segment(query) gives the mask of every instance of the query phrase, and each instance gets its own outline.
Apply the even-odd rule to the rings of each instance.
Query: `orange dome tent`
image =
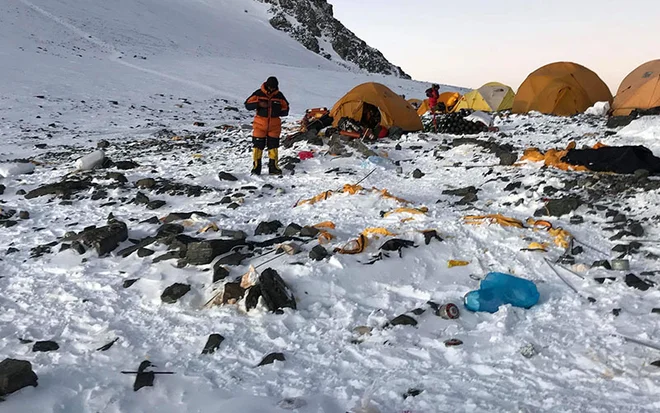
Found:
[[[334,105],[331,111],[331,115],[334,119],[334,126],[336,126],[341,118],[348,117],[359,121],[361,119],[363,107],[365,103],[371,104],[379,109],[381,116],[381,125],[387,128],[394,126],[398,126],[407,132],[419,131],[423,129],[422,123],[414,108],[402,97],[383,85],[378,83],[364,83],[352,89]]]
[[[447,109],[447,113],[454,109],[454,107],[461,97],[461,94],[457,92],[444,92],[439,95],[438,99],[438,103],[443,103]],[[417,110],[417,115],[421,116],[430,111],[429,100],[426,98]]]
[[[660,107],[660,60],[654,60],[646,63],[640,66],[628,75],[622,82],[619,88],[612,107],[614,116],[624,116],[628,115],[635,109],[648,109]]]
[[[558,62],[541,67],[529,75],[520,87],[514,99],[512,113],[526,113],[530,111],[538,111],[543,113],[564,116],[569,116],[583,112],[597,102],[602,101],[612,102],[612,96],[610,91],[603,81],[595,73],[581,65],[569,62]]]

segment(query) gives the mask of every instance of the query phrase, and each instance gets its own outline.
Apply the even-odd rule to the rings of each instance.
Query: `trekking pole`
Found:
[[[590,296],[585,296],[563,276],[557,270],[553,264],[546,258],[543,259],[546,263],[559,278],[571,289],[579,296],[586,299],[591,303],[597,302],[596,301],[596,299]]]
[[[597,252],[604,255],[609,257],[610,254],[602,251],[585,243],[575,238],[572,239],[579,244]]]

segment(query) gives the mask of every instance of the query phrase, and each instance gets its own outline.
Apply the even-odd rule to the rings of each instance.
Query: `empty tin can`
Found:
[[[453,303],[449,303],[441,306],[436,311],[436,315],[441,317],[445,319],[458,319],[460,314],[457,306]]]
[[[611,266],[613,270],[622,271],[626,271],[630,269],[630,264],[628,259],[614,259],[612,260],[611,261]]]

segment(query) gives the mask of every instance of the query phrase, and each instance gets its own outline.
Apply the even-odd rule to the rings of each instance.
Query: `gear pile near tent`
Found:
[[[512,109],[515,94],[511,87],[497,82],[490,82],[462,96],[456,105],[453,110],[467,109],[478,110],[488,112],[494,112]]]
[[[457,92],[444,92],[439,95],[438,100],[438,104],[443,103],[446,109],[445,112],[449,112],[453,111],[456,104],[459,100],[461,98],[461,94]],[[417,110],[417,113],[420,117],[430,111],[429,99],[425,99],[422,103]]]
[[[532,111],[561,116],[569,116],[581,113],[598,102],[606,101],[612,104],[612,95],[605,83],[592,71],[578,64],[569,62],[558,62],[541,67],[529,75],[520,87],[515,97],[512,109],[513,113],[525,113]]]
[[[637,109],[646,110],[660,107],[660,60],[654,60],[643,64],[630,73],[622,82],[619,88],[612,107],[614,116],[625,116],[630,115],[632,111]]]
[[[416,111],[405,99],[382,84],[370,82],[359,85],[351,90],[334,105],[330,113],[334,120],[334,126],[337,126],[339,122],[342,118],[349,118],[359,121],[362,119],[363,111],[366,103],[379,109],[381,119],[379,124],[388,129],[394,126],[401,128],[404,132],[413,132],[422,130],[423,126]]]

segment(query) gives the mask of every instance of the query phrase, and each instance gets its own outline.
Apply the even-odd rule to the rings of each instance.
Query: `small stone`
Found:
[[[320,230],[314,227],[308,226],[306,226],[301,229],[299,233],[300,237],[316,237],[320,232]]]
[[[522,182],[512,182],[505,186],[504,191],[513,191],[520,188],[522,186]]]
[[[233,202],[226,207],[229,209],[230,209],[234,210],[240,207],[240,204],[236,203],[237,202]]]
[[[59,349],[59,345],[56,342],[52,341],[39,341],[35,343],[34,344],[32,350],[34,352],[44,352],[55,351]]]
[[[29,386],[37,387],[38,383],[38,378],[32,369],[32,364],[28,361],[6,358],[0,364],[0,396],[4,396],[12,393]]]
[[[237,303],[240,299],[244,297],[245,291],[238,282],[231,282],[225,284],[222,296],[222,304],[233,304]]]
[[[6,255],[9,255],[14,253],[19,252],[19,249],[13,247],[9,247],[6,252]]]
[[[136,180],[135,186],[142,189],[147,189],[152,188],[157,185],[155,179],[151,178],[145,178],[137,181]]]
[[[217,261],[216,265],[223,265],[236,266],[240,265],[242,261],[251,255],[241,253],[236,251],[236,252],[231,253],[222,257]]]
[[[479,190],[473,186],[469,186],[467,187],[449,190],[443,190],[441,194],[446,195],[459,196],[464,197],[470,194],[476,194]]]
[[[101,140],[97,142],[97,148],[102,149],[108,148],[110,145],[110,143],[106,140]]]
[[[516,153],[502,151],[496,154],[499,157],[500,161],[500,165],[503,165],[508,166],[512,165],[516,162],[518,157]]]
[[[584,252],[584,251],[583,247],[578,245],[578,246],[573,247],[571,251],[571,255],[578,255]]]
[[[419,389],[413,388],[407,390],[407,392],[403,394],[403,398],[404,400],[408,398],[409,397],[415,397],[422,393],[424,391]]]
[[[133,284],[139,280],[139,278],[135,278],[137,279],[128,279],[123,281],[122,286],[124,288],[128,288],[133,285]]]
[[[533,356],[537,354],[537,350],[534,345],[530,343],[522,347],[521,347],[519,351],[522,356],[529,359],[533,357]]]
[[[582,224],[584,222],[584,218],[582,216],[578,215],[573,215],[572,217],[571,215],[569,222],[574,225]]]
[[[261,235],[265,235],[276,234],[279,229],[283,226],[280,221],[274,220],[276,221],[262,222],[257,226],[254,235],[256,236]]]
[[[20,211],[19,214],[19,218],[25,220],[30,218],[30,215],[28,211]]]
[[[245,303],[246,311],[250,311],[252,309],[257,307],[259,300],[261,296],[261,289],[259,285],[254,285],[247,290],[247,294],[245,299]]]
[[[136,204],[148,204],[150,201],[148,197],[142,193],[138,191],[135,197],[132,202]]]
[[[155,252],[156,251],[146,248],[141,248],[137,250],[137,253],[138,257],[145,257],[153,255]]]
[[[258,366],[262,366],[272,364],[276,361],[280,361],[284,362],[285,361],[285,357],[283,353],[279,353],[275,352],[277,353],[271,353],[264,357],[260,363],[259,362]]]
[[[636,237],[640,237],[644,236],[645,232],[644,229],[641,224],[637,223],[633,223],[628,227],[628,231],[634,236]]]
[[[260,274],[258,284],[260,288],[261,296],[267,309],[272,312],[276,312],[284,308],[289,308],[296,309],[296,301],[291,291],[276,271],[272,268],[268,268]]]
[[[548,201],[544,207],[538,210],[534,214],[534,216],[541,216],[546,215],[551,216],[560,217],[571,212],[575,210],[580,206],[582,202],[579,198],[571,197],[566,197],[559,199],[555,199]]]
[[[599,260],[593,262],[592,267],[602,267],[608,270],[611,270],[612,268],[610,262],[607,260]]]
[[[326,249],[326,248],[320,245],[315,245],[317,246],[313,247],[309,254],[310,258],[316,261],[320,261],[324,259],[330,255]]]
[[[478,200],[478,197],[476,193],[472,193],[465,195],[462,199],[457,202],[458,205],[467,205],[474,202]]]
[[[25,195],[27,192],[23,189],[19,189],[16,193],[16,195]],[[1,189],[3,188],[0,188],[0,194],[2,194],[4,190]],[[0,187],[2,187],[2,185],[0,185]]]
[[[117,172],[110,172],[108,173],[107,173],[105,178],[107,179],[111,179],[121,183],[126,183],[129,181],[128,180],[124,174]]]
[[[228,277],[230,273],[226,268],[217,262],[213,265],[213,274],[212,283],[215,283]]]
[[[621,308],[616,308],[612,310],[612,314],[616,317],[618,317],[619,316],[621,312]]]
[[[620,213],[616,215],[615,215],[612,221],[612,223],[620,223],[628,221],[626,215]]]
[[[191,288],[189,284],[175,283],[165,289],[161,295],[162,302],[170,304],[176,303],[178,299],[182,297],[190,291]]]
[[[463,344],[463,342],[462,341],[458,339],[453,338],[445,341],[444,342],[444,343],[446,347],[459,346]]]
[[[166,203],[166,202],[162,200],[153,200],[148,203],[146,207],[147,207],[147,209],[153,210],[158,209],[167,204]]]
[[[135,162],[131,161],[118,161],[113,163],[113,166],[121,170],[127,170],[134,169],[140,166],[140,165]]]
[[[220,201],[220,204],[228,204],[232,203],[232,198],[228,196],[224,196]]]
[[[299,224],[291,223],[285,228],[284,232],[284,236],[289,237],[293,237],[299,235],[302,228]]]
[[[393,326],[402,325],[408,325],[415,326],[418,324],[416,320],[408,315],[402,314],[393,319],[389,324]]]
[[[426,175],[419,169],[415,169],[412,174],[412,177],[416,179],[419,179]]]
[[[652,284],[647,281],[641,279],[635,275],[633,274],[627,274],[625,278],[625,283],[630,287],[638,289],[642,291],[645,291],[649,289],[649,288],[654,285]]]
[[[225,172],[219,172],[218,176],[219,180],[232,181],[237,181],[238,179],[233,175],[229,173]]]
[[[70,246],[71,248],[79,254],[81,255],[85,254],[86,250],[85,246],[80,242],[78,241],[73,241]]]
[[[223,336],[219,334],[211,334],[208,339],[207,342],[204,347],[201,354],[213,354],[219,347],[224,340]]]

